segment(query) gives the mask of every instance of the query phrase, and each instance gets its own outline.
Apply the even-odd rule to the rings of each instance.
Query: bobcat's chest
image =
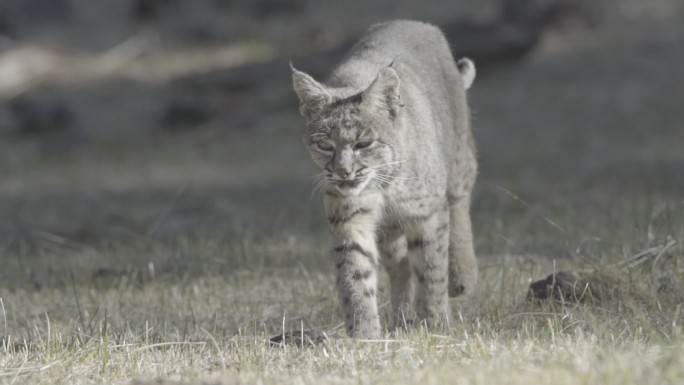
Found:
[[[408,194],[385,198],[385,207],[384,214],[381,219],[379,228],[394,229],[392,228],[403,227],[412,223],[422,221],[442,210],[447,210],[446,203],[447,202],[445,194],[433,193],[421,193],[415,194]]]

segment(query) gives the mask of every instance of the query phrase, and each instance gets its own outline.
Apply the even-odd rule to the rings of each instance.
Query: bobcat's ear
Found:
[[[377,108],[388,111],[391,118],[395,117],[400,107],[403,107],[399,90],[400,84],[400,80],[395,70],[389,66],[380,70],[376,78],[366,90],[362,94],[362,99],[363,103],[373,108]]]
[[[462,79],[463,79],[464,89],[468,90],[472,85],[476,75],[476,69],[474,63],[468,58],[463,57],[457,61],[457,66]]]
[[[312,112],[319,110],[332,101],[332,97],[322,84],[313,79],[311,76],[298,70],[290,62],[290,66],[292,73],[293,87],[300,100],[300,112],[305,117]]]

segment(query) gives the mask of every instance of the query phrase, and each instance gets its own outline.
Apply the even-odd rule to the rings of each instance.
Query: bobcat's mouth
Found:
[[[362,182],[364,178],[360,177],[352,180],[348,180],[334,181],[334,183],[340,188],[353,188],[358,186]]]
[[[365,188],[369,180],[369,178],[365,175],[363,176],[357,176],[356,178],[349,180],[330,180],[331,184],[344,196],[357,195]]]

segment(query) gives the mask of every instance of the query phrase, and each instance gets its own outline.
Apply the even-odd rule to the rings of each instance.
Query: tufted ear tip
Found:
[[[291,62],[289,63],[292,75],[293,88],[297,95],[300,101],[300,110],[303,115],[308,115],[310,112],[318,110],[330,102],[332,98],[330,94],[323,85],[315,80],[309,75],[296,69]]]
[[[402,104],[399,90],[400,86],[400,78],[394,68],[390,66],[380,69],[376,78],[367,89],[363,92],[362,97],[368,105],[384,110],[389,111],[391,117],[395,117]]]

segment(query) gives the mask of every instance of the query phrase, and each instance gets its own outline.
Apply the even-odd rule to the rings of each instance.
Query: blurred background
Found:
[[[482,257],[507,255],[540,256],[544,258],[588,258],[606,252],[618,254],[682,234],[684,179],[684,3],[680,0],[434,0],[430,1],[190,0],[0,0],[0,287],[63,285],[71,272],[86,282],[141,271],[148,275],[186,274],[198,261],[230,271],[238,261],[248,267],[319,261],[326,267],[324,222],[318,197],[311,197],[313,168],[299,136],[303,125],[290,84],[288,61],[322,80],[360,34],[372,23],[399,18],[419,19],[439,25],[445,32],[456,56],[469,56],[475,60],[479,74],[469,94],[481,168],[472,208],[477,252]],[[248,251],[254,244],[273,245],[258,258]]]

